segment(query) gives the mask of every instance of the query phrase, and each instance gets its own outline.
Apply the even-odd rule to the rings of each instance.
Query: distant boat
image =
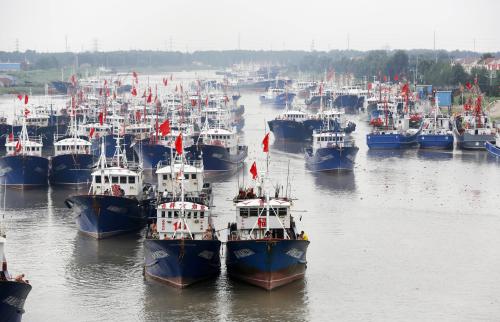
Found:
[[[491,119],[487,116],[486,116],[482,110],[482,100],[481,96],[478,96],[475,103],[470,102],[464,105],[464,112],[461,114],[454,117],[453,124],[453,131],[456,137],[458,147],[469,150],[482,150],[486,149],[485,144],[488,142],[492,143],[495,142],[495,132],[496,132],[491,123]]]
[[[417,138],[418,143],[421,149],[453,149],[454,140],[453,133],[451,129],[452,127],[449,116],[438,115],[439,106],[437,102],[434,108],[434,115],[424,118],[421,131]]]
[[[138,230],[144,227],[150,211],[152,189],[143,186],[143,176],[142,169],[135,165],[129,164],[119,145],[119,138],[118,136],[114,159],[108,164],[106,160],[104,143],[102,143],[101,154],[97,167],[92,174],[92,180],[89,193],[85,194],[70,196],[65,202],[68,208],[73,209],[76,215],[77,226],[80,231],[97,239],[105,238],[124,233]]]
[[[284,107],[289,104],[291,105],[295,96],[295,93],[288,92],[283,88],[279,88],[275,87],[273,88],[269,88],[267,92],[259,97],[261,104],[266,105],[270,105],[276,107]]]
[[[344,132],[327,129],[322,130],[315,130],[312,136],[312,145],[310,148],[306,148],[305,153],[306,167],[311,171],[316,172],[339,171],[352,171],[354,166],[357,153],[359,149],[355,144],[355,142],[352,137]]]
[[[383,118],[372,119],[370,123],[373,127],[372,131],[366,135],[366,140],[367,144],[370,149],[403,149],[412,147],[417,145],[417,138],[422,128],[415,129],[410,127],[411,117],[409,114],[400,115],[395,111],[389,111],[387,101],[385,105]]]

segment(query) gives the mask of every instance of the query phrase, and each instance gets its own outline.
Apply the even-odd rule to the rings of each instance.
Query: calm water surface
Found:
[[[338,175],[316,175],[305,170],[301,144],[272,143],[270,156],[273,181],[285,186],[289,166],[292,194],[295,198],[295,215],[311,239],[306,279],[271,292],[228,280],[224,268],[218,279],[181,290],[144,280],[142,274],[143,255],[142,234],[138,233],[98,242],[78,233],[72,213],[64,207],[64,200],[72,191],[54,188],[25,191],[7,190],[5,223],[8,229],[7,254],[11,273],[25,272],[34,287],[25,305],[24,321],[171,321],[216,320],[242,321],[277,320],[300,321],[500,321],[500,315],[500,163],[481,152],[419,152],[415,150],[400,152],[368,152],[365,141],[367,124],[357,119],[356,137],[360,148],[353,173]],[[257,94],[244,94],[240,102],[246,106],[243,140],[250,146],[246,168],[234,175],[213,177],[218,228],[224,228],[235,215],[231,200],[242,180],[249,181],[248,166],[256,160],[260,171],[264,171],[264,156],[259,145],[265,133],[265,121],[280,112],[272,108],[259,106]],[[3,97],[0,106],[5,109],[13,101]]]

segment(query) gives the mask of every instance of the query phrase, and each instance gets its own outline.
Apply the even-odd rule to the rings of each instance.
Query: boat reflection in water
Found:
[[[288,153],[297,154],[301,154],[301,158],[305,148],[309,146],[310,142],[304,142],[282,141],[277,141],[277,140],[272,144],[272,149],[278,151]]]
[[[42,187],[38,189],[29,189],[25,190],[13,189],[6,189],[5,204],[6,210],[13,209],[25,209],[42,208],[47,209],[48,201],[49,187]],[[3,190],[3,186],[1,189]]]
[[[426,150],[419,149],[416,155],[420,158],[430,160],[442,160],[444,161],[453,159],[454,155],[453,151],[445,150],[430,150],[426,149]]]
[[[310,173],[314,178],[315,186],[320,188],[326,190],[341,192],[355,192],[356,190],[355,174],[352,172],[341,172],[339,173]]]
[[[247,321],[262,320],[262,317],[279,317],[278,319],[284,321],[309,321],[309,303],[306,280],[300,280],[290,284],[283,288],[278,288],[269,293],[265,294],[259,288],[229,279],[223,273],[218,279],[206,281],[181,290],[176,288],[165,287],[160,283],[148,280],[145,281],[143,317],[145,321],[167,321],[182,316],[182,320],[191,321],[201,320],[214,321],[238,321],[243,320]],[[196,310],[186,310],[191,307],[196,307]]]

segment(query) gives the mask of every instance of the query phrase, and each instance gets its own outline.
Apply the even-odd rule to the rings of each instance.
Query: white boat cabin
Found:
[[[465,133],[473,135],[490,135],[495,133],[496,129],[492,127],[491,120],[487,115],[481,115],[478,117],[472,113],[467,112],[462,115],[462,128],[465,129]]]
[[[422,134],[441,134],[452,135],[452,131],[450,130],[451,126],[450,120],[449,117],[444,116],[440,115],[441,116],[424,118],[423,121],[422,130]]]
[[[119,167],[109,167],[97,170],[92,173],[92,184],[90,189],[92,194],[123,196],[138,196],[142,194],[142,185],[143,181],[142,172],[135,172],[125,168]]]
[[[257,198],[255,199],[248,199],[237,202],[236,207],[236,217],[237,231],[233,231],[229,237],[232,239],[260,239],[265,238],[267,229],[273,233],[273,235],[278,235],[282,238],[293,238],[296,236],[290,236],[293,230],[292,220],[290,211],[291,203],[289,200],[278,198],[273,198],[269,200],[269,214],[267,217],[267,204],[264,198]]]
[[[72,138],[65,138],[55,142],[54,143],[55,156],[71,154],[91,154],[91,148],[92,144],[88,141],[84,139],[80,138],[70,137]]]
[[[82,131],[79,132],[86,136],[90,136],[90,133],[93,128],[94,130],[93,138],[98,138],[104,136],[105,136],[111,133],[111,127],[109,124],[103,123],[102,125],[99,122],[95,123],[89,123],[81,125],[81,127]]]
[[[309,114],[305,112],[296,110],[290,110],[281,114],[276,117],[277,120],[289,120],[299,122],[306,120],[310,118]]]
[[[157,205],[157,216],[156,229],[159,239],[179,239],[183,238],[196,239],[212,239],[212,226],[209,207],[201,204],[177,201],[178,202],[168,202]]]
[[[41,127],[45,127],[49,125],[49,117],[48,115],[36,114],[31,114],[31,113],[27,115],[26,120],[26,125],[29,126]]]
[[[236,154],[238,150],[238,143],[237,136],[234,132],[224,129],[209,129],[200,133],[203,139],[203,144],[208,145],[222,146],[231,154]]]
[[[126,126],[125,127],[125,134],[129,134],[134,136],[137,139],[141,140],[150,137],[151,134],[153,129],[151,125],[149,124],[139,123],[135,123],[137,124],[133,124]]]
[[[43,146],[41,138],[30,138],[26,140],[15,140],[10,142],[6,142],[5,146],[6,148],[6,155],[10,156],[11,155],[20,155],[35,156],[42,157],[42,150]]]
[[[162,193],[167,192],[172,193],[176,195],[181,193],[181,176],[184,175],[184,191],[186,194],[191,193],[201,193],[204,185],[204,177],[202,165],[200,161],[192,161],[183,166],[183,171],[181,171],[182,165],[180,162],[174,162],[174,164],[168,164],[164,166],[160,164],[156,172],[158,185],[157,191]]]
[[[356,144],[351,135],[346,134],[345,132],[323,131],[313,131],[313,141],[312,146],[314,151],[325,148],[337,147],[341,148],[346,147],[352,147]]]

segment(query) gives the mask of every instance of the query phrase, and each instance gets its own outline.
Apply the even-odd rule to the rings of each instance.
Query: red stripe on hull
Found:
[[[285,285],[297,280],[303,279],[305,275],[306,264],[300,264],[283,270],[272,272],[263,272],[251,271],[253,272],[245,271],[245,272],[237,270],[232,269],[228,269],[228,274],[234,278],[245,282],[265,289],[269,291],[274,289]]]

